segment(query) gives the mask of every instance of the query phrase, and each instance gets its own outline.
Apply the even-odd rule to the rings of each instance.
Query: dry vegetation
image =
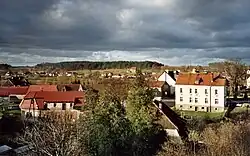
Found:
[[[247,121],[240,123],[225,123],[221,124],[211,125],[204,129],[203,132],[197,135],[202,143],[190,144],[181,145],[171,144],[166,143],[161,152],[159,152],[158,156],[194,156],[192,155],[201,156],[250,156],[250,125]],[[194,149],[194,145],[196,146]]]

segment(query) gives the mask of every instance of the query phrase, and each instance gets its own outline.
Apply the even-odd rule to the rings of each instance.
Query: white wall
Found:
[[[175,89],[176,97],[176,105],[189,105],[189,107],[192,106],[204,107],[204,110],[202,111],[206,111],[206,107],[211,107],[216,109],[219,108],[224,108],[225,104],[225,91],[226,91],[224,86],[215,86],[209,87],[211,86],[192,85],[176,85]],[[218,99],[218,104],[215,104],[215,99]],[[217,90],[218,91],[218,95],[215,95],[215,90]],[[207,89],[208,94],[205,94],[205,89]],[[208,102],[206,104],[205,101],[206,97],[208,100]],[[182,88],[182,93],[180,93],[180,88]],[[195,98],[197,98],[198,102],[195,102]],[[181,96],[183,99],[183,101],[180,101]],[[190,102],[190,97],[192,98],[192,102]],[[192,93],[190,93],[190,89],[192,89]],[[197,93],[195,93],[195,89],[197,89]]]
[[[250,85],[250,76],[247,80],[247,86],[249,89]]]
[[[63,103],[55,103],[56,105],[54,108],[54,103],[47,103],[47,108],[50,109],[58,109],[62,110],[62,107]],[[73,103],[65,103],[66,105],[66,109],[73,109],[73,105],[75,105]],[[71,108],[70,105],[71,104]]]
[[[174,79],[173,81],[173,78],[168,75],[167,72],[163,72],[163,73],[158,79],[158,81],[165,81],[171,86],[175,86],[176,83]]]

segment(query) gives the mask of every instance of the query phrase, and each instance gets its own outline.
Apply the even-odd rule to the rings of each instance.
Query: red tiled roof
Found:
[[[41,91],[37,92],[30,92],[25,96],[23,101],[20,106],[20,107],[24,109],[28,107],[29,109],[31,101],[30,99],[35,99],[38,109],[43,109],[44,107],[44,102],[60,103],[61,102],[71,102],[80,105],[84,104],[82,99],[83,99],[85,95],[84,92],[78,91],[70,91],[66,92],[54,91]]]
[[[27,93],[28,89],[28,87],[24,86],[26,87],[0,87],[0,96],[5,97],[9,96],[11,94],[21,95],[25,95]]]
[[[41,91],[59,91],[57,89],[57,85],[30,85],[28,91],[28,92]]]
[[[227,81],[226,79],[221,77],[219,74],[209,73],[195,73],[197,74],[191,73],[184,73],[186,74],[181,73],[178,77],[177,81],[176,82],[177,85],[195,85],[216,86],[225,86]]]
[[[150,83],[149,81],[149,86],[153,88],[160,88],[167,82],[163,81],[151,81]]]

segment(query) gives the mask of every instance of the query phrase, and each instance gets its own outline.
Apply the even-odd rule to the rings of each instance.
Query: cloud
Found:
[[[0,0],[0,54],[7,63],[18,64],[34,64],[42,62],[51,62],[67,60],[150,60],[157,60],[167,64],[173,64],[175,65],[188,63],[201,64],[205,64],[211,61],[219,60],[228,58],[239,57],[245,59],[246,61],[250,60],[249,45],[250,47],[250,20],[248,16],[250,12],[250,1],[246,0],[230,0],[226,1],[220,0],[192,0],[188,1],[182,0],[153,0],[149,1],[135,0],[47,0],[40,1],[26,0],[17,1],[10,0]],[[26,60],[22,57],[28,57]]]

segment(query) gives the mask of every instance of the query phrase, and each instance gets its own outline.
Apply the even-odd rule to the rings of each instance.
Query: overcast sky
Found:
[[[75,60],[107,61],[118,60],[147,60],[158,61],[170,65],[197,64],[207,64],[207,63],[235,57],[244,59],[244,61],[250,62],[250,0],[0,0],[0,61],[14,65],[31,65],[43,62],[74,61]]]

